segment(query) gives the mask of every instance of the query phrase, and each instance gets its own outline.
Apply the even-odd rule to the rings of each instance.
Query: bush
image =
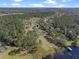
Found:
[[[20,53],[20,49],[15,49],[11,51],[10,50],[9,55],[15,55]]]
[[[37,47],[31,47],[28,52],[29,53],[33,54],[34,53],[37,51]]]
[[[77,46],[79,47],[79,40],[77,40],[76,45]]]

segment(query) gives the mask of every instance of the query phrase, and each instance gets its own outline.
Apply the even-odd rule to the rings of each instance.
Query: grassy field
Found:
[[[48,55],[52,53],[53,55],[55,52],[56,47],[57,48],[55,45],[51,44],[45,40],[43,36],[40,36],[37,41],[38,45],[38,49],[36,53],[32,54],[28,54],[28,52],[26,55],[22,54],[14,55],[10,56],[12,55],[8,55],[9,52],[17,48],[15,47],[7,47],[7,50],[3,52],[0,53],[0,59],[41,59],[43,55],[44,56]],[[41,40],[41,42],[38,41]]]
[[[79,40],[77,40],[76,45],[77,46],[79,47]]]
[[[8,47],[6,51],[0,53],[0,59],[27,59],[25,58],[30,59],[32,59],[32,56],[30,54],[24,55],[26,56],[21,55],[17,55],[11,56],[7,54],[12,50],[16,48],[14,47]]]
[[[58,48],[53,44],[49,44],[51,43],[47,42],[43,36],[40,36],[37,41],[38,43],[38,51],[34,54],[35,58],[33,59],[41,59],[42,55],[44,57],[50,54],[52,54],[52,56],[55,52],[55,48],[56,49]],[[38,41],[41,40],[41,42]],[[37,56],[38,56],[38,57],[37,58]]]
[[[74,41],[68,41],[64,44],[67,46],[71,46]]]
[[[67,46],[72,46],[72,43],[74,43],[74,41],[68,41],[64,44]],[[79,46],[79,41],[78,39],[75,43],[76,46]]]

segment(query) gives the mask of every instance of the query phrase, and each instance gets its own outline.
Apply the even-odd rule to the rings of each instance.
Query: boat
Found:
[[[72,48],[68,47],[67,48],[68,51],[72,51]]]

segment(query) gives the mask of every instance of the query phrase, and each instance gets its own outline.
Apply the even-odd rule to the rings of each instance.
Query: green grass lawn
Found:
[[[37,41],[38,43],[40,39],[41,41],[38,45],[38,51],[36,53],[32,54],[28,54],[28,52],[25,56],[22,51],[22,54],[14,55],[10,56],[12,55],[8,55],[9,52],[15,49],[17,48],[15,47],[9,47],[11,46],[7,47],[7,50],[1,53],[0,54],[0,59],[41,59],[43,55],[44,56],[48,55],[52,53],[53,55],[55,52],[55,48],[58,48],[53,44],[51,44],[47,42],[44,38],[45,37],[40,36],[40,37]]]
[[[79,47],[79,40],[77,40],[76,45],[77,46]]]
[[[74,41],[68,41],[64,44],[67,46],[71,46]]]
[[[32,55],[28,54],[24,56],[22,55],[16,55],[12,56],[7,54],[12,50],[17,49],[14,47],[8,47],[6,51],[0,53],[0,59],[32,59]]]
[[[67,46],[72,46],[72,43],[74,43],[74,41],[68,41],[64,44]],[[76,44],[74,45],[79,47],[79,41],[78,39],[75,43]]]

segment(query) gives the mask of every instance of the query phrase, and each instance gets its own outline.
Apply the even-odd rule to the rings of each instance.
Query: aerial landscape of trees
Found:
[[[78,20],[79,19],[79,16],[71,15],[70,14],[65,14],[66,13],[62,14],[62,13],[55,13],[54,11],[53,13],[27,13],[27,14],[26,13],[23,13],[23,14],[16,14],[16,15],[5,15],[5,16],[0,16],[0,40],[1,42],[4,42],[5,45],[7,46],[10,46],[10,47],[16,47],[17,49],[16,50],[12,50],[9,54],[16,54],[18,51],[23,51],[23,50],[26,51],[27,50],[27,52],[31,54],[37,53],[38,50],[40,49],[38,47],[39,47],[39,43],[37,43],[37,41],[40,42],[40,44],[42,47],[43,45],[41,45],[41,44],[43,44],[44,42],[42,43],[42,40],[46,39],[46,42],[48,41],[48,43],[45,43],[45,44],[48,44],[51,45],[51,43],[53,44],[53,48],[52,48],[52,51],[54,49],[54,51],[58,52],[55,49],[54,47],[57,47],[59,49],[60,47],[63,48],[63,46],[72,45],[75,44],[75,46],[79,46],[79,43],[78,42],[79,42],[79,20]],[[40,35],[40,33],[44,33]],[[31,19],[34,19],[34,20],[31,20]],[[41,39],[40,41],[39,38]],[[51,41],[51,43],[49,41]],[[42,53],[41,55],[43,55]],[[46,52],[43,52],[46,53]],[[44,57],[44,56],[41,56]],[[34,21],[36,21],[34,22]],[[43,36],[41,37],[41,36]],[[54,46],[54,45],[56,45]],[[62,49],[60,51],[62,50]],[[16,52],[14,53],[14,52]],[[26,26],[27,26],[27,27]],[[43,37],[43,38],[42,38]],[[73,41],[73,42],[72,41]],[[72,43],[71,42],[72,42]],[[49,49],[49,48],[48,48]]]

